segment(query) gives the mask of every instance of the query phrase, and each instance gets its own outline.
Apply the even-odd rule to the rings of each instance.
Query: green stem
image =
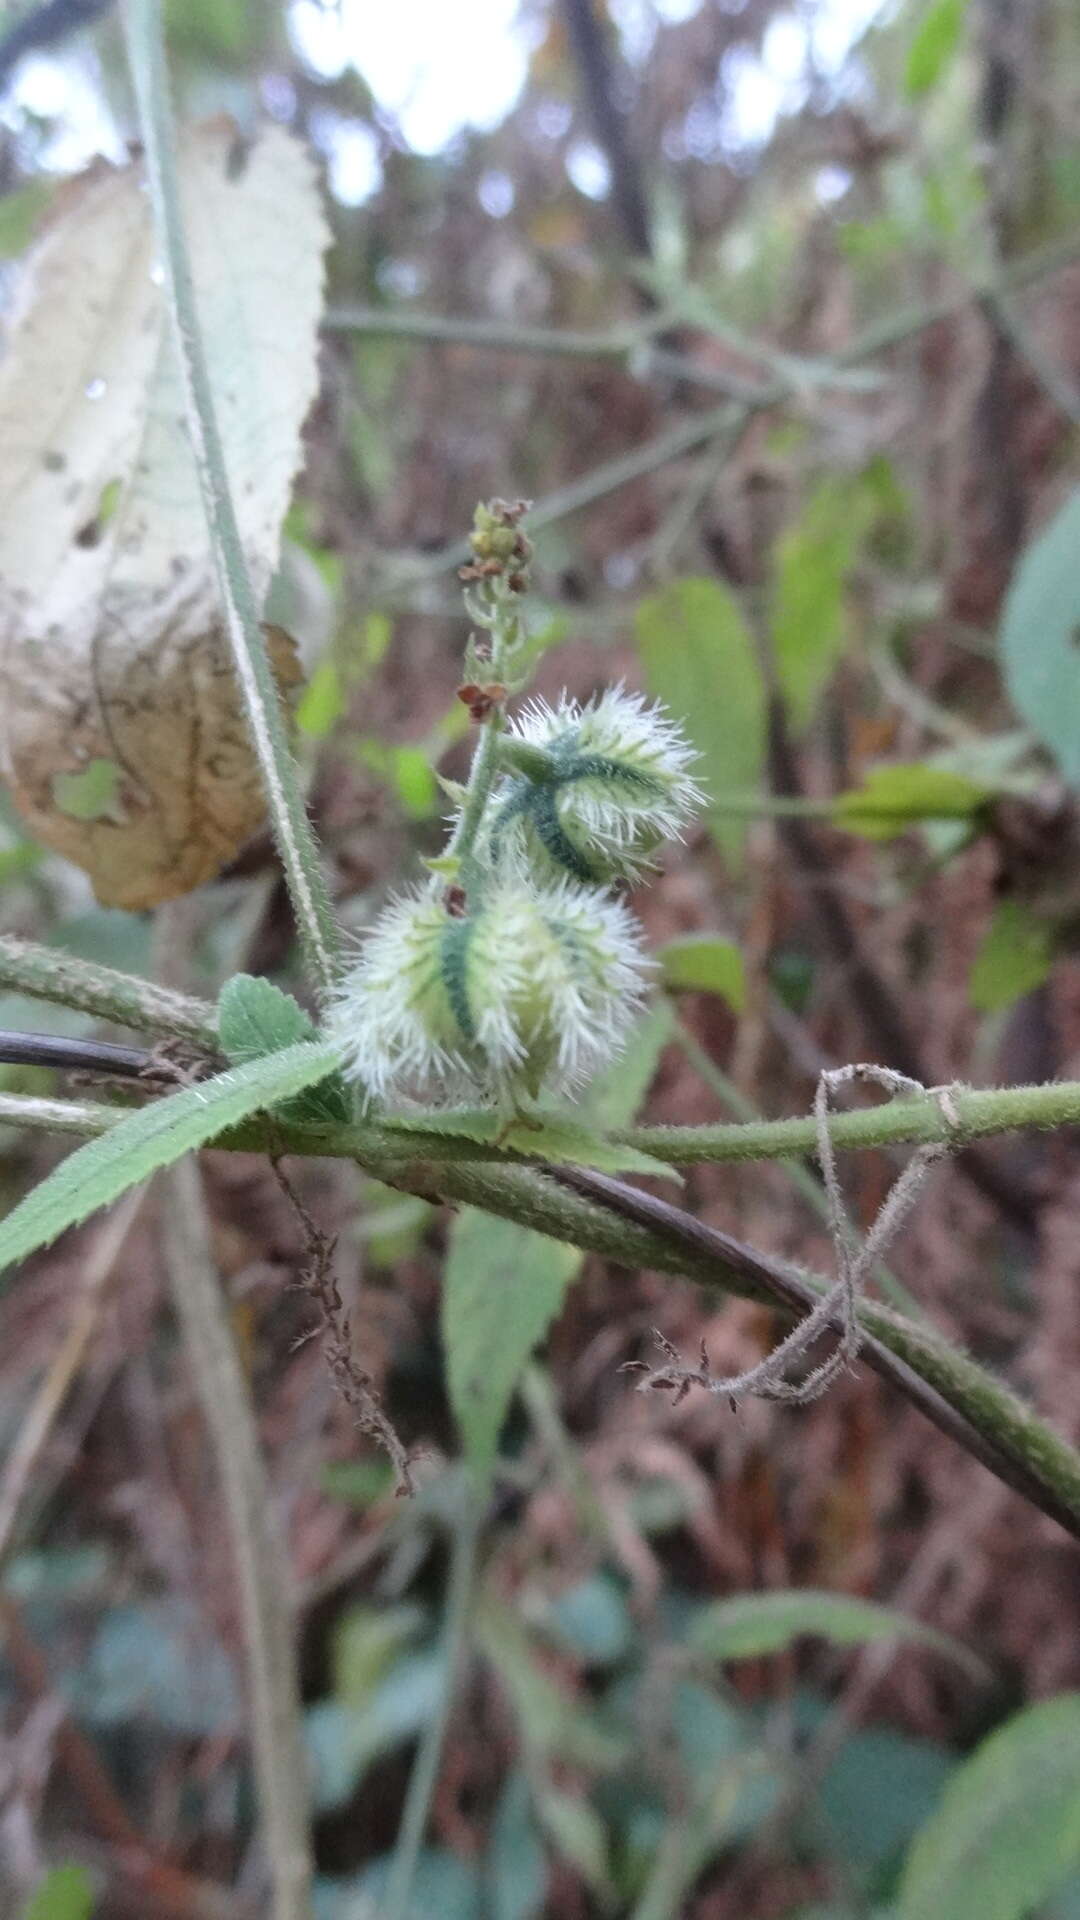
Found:
[[[717,1065],[682,1021],[676,1017],[672,1036],[687,1060],[723,1106],[740,1121],[746,1123],[760,1122],[762,1117],[742,1092]],[[800,1161],[794,1161],[786,1169],[790,1181],[820,1220],[828,1223],[830,1215],[829,1202],[822,1184]],[[883,1294],[900,1310],[914,1319],[922,1319],[922,1311],[917,1300],[896,1276],[881,1262],[873,1270]]]
[[[471,1495],[469,1509],[454,1531],[441,1648],[445,1681],[439,1702],[424,1730],[410,1774],[400,1827],[381,1913],[383,1920],[408,1920],[417,1865],[438,1777],[444,1744],[465,1649],[475,1576],[480,1519],[476,1497]]]
[[[1038,1086],[953,1092],[948,1104],[957,1124],[949,1123],[936,1096],[891,1101],[871,1109],[833,1115],[830,1120],[830,1136],[838,1150],[857,1150],[937,1143],[956,1148],[975,1140],[1013,1131],[1080,1125],[1080,1081]],[[281,1151],[305,1157],[342,1157],[398,1168],[416,1161],[521,1167],[524,1157],[492,1144],[438,1131],[438,1114],[432,1113],[431,1131],[395,1127],[393,1120],[342,1125],[277,1125],[273,1136],[256,1120],[230,1130],[223,1143],[231,1150],[264,1151],[276,1140]],[[817,1143],[816,1123],[811,1117],[698,1126],[644,1126],[615,1130],[606,1137],[679,1165],[799,1159],[814,1155]],[[124,1110],[102,1104],[51,1102],[4,1095],[0,1119],[38,1131],[59,1125],[44,1112],[85,1116],[59,1127],[68,1132],[99,1133],[125,1116]]]
[[[336,970],[338,935],[296,768],[288,743],[278,694],[260,627],[260,619],[231,497],[184,233],[167,76],[161,0],[126,0],[124,17],[127,48],[145,149],[150,195],[165,262],[171,313],[185,388],[188,426],[236,673],[265,787],[269,814],[294,909],[299,933],[314,983],[325,992],[332,984]]]
[[[445,852],[460,861],[462,873],[467,885],[477,838],[487,803],[499,769],[499,749],[503,720],[503,707],[496,703],[479,726],[479,736],[473,758],[465,798],[457,825]],[[493,683],[501,680],[509,641],[518,629],[519,615],[516,603],[502,597],[495,601],[488,625],[491,638],[490,671]]]
[[[465,799],[455,832],[446,850],[448,856],[457,856],[465,873],[472,857],[484,812],[498,768],[497,746],[500,721],[499,711],[496,707],[480,725],[479,736],[474,754]]]
[[[523,326],[485,318],[431,314],[404,308],[376,308],[360,305],[329,307],[322,322],[327,331],[353,333],[396,340],[477,347],[487,351],[501,351],[547,357],[595,358],[626,361],[641,348],[648,335],[644,328],[625,328],[606,333],[566,329]]]
[[[213,1052],[218,1046],[214,1009],[207,1004],[136,977],[64,953],[58,949],[0,935],[0,986],[81,1011],[115,1024],[183,1040]]]
[[[836,1148],[848,1150],[935,1143],[957,1147],[1001,1133],[1031,1129],[1043,1130],[1080,1124],[1080,1081],[1011,1088],[954,1091],[945,1103],[956,1124],[946,1117],[942,1101],[933,1094],[890,1102],[860,1111],[837,1114],[830,1121],[830,1134]],[[617,1131],[611,1138],[680,1165],[806,1157],[816,1151],[816,1123],[810,1117],[697,1127],[647,1126]]]
[[[349,1155],[377,1177],[432,1202],[469,1203],[626,1265],[683,1274],[717,1289],[777,1305],[790,1315],[806,1312],[829,1283],[764,1257],[635,1189],[594,1174],[545,1172],[526,1166],[435,1159],[436,1137],[394,1134],[392,1127],[290,1128],[277,1123],[272,1143],[278,1152]],[[987,1373],[931,1331],[914,1325],[878,1303],[863,1301],[858,1318],[868,1337],[863,1354],[941,1427],[1073,1532],[1080,1531],[1080,1455]],[[872,1131],[890,1140],[939,1138],[943,1119],[935,1101],[905,1102],[907,1130],[896,1128],[894,1106],[835,1119],[834,1129]],[[741,1128],[640,1130],[642,1138],[667,1140],[671,1133],[784,1134],[783,1153],[808,1151],[814,1143],[813,1123],[783,1122]],[[1080,1119],[1080,1086],[1067,1089],[1050,1087],[956,1096],[962,1112],[973,1103],[1031,1104],[1072,1095],[1067,1119]],[[24,1115],[29,1125],[48,1125],[56,1104],[7,1099],[0,1108],[0,1119]],[[215,1144],[265,1151],[270,1138],[255,1122]],[[106,1107],[80,1110],[94,1133],[123,1116]],[[473,1144],[454,1139],[441,1147],[459,1153]],[[1011,1113],[1005,1124],[1024,1124]]]

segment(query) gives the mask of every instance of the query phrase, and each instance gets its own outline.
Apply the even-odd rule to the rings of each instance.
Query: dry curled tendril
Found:
[[[814,1101],[818,1156],[828,1205],[828,1221],[835,1249],[838,1279],[818,1303],[769,1354],[751,1368],[733,1376],[717,1376],[711,1371],[706,1346],[702,1340],[698,1368],[687,1367],[671,1342],[656,1329],[654,1335],[669,1364],[658,1368],[641,1361],[627,1362],[621,1370],[643,1373],[638,1391],[671,1390],[678,1405],[695,1385],[728,1400],[734,1412],[742,1399],[753,1397],[803,1405],[820,1397],[842,1371],[853,1366],[862,1341],[857,1308],[874,1265],[882,1259],[908,1217],[931,1165],[949,1154],[950,1144],[941,1141],[918,1147],[894,1183],[861,1246],[841,1193],[829,1123],[831,1095],[853,1082],[872,1082],[892,1095],[929,1093],[937,1099],[946,1126],[952,1131],[960,1125],[954,1102],[956,1084],[926,1089],[919,1081],[873,1064],[854,1064],[821,1073]],[[833,1351],[801,1377],[792,1375],[817,1340],[840,1318],[840,1337]]]

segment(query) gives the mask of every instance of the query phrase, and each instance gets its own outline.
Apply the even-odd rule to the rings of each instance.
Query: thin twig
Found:
[[[164,1253],[173,1302],[181,1326],[221,1485],[239,1589],[250,1705],[253,1755],[273,1890],[272,1920],[311,1920],[312,1901],[309,1797],[294,1642],[294,1617],[287,1562],[273,1521],[273,1496],[260,1453],[255,1418],[213,1256],[201,1182],[196,1163],[189,1157],[172,1169],[165,1182]]]
[[[839,374],[904,342],[966,308],[986,294],[988,285],[967,285],[921,308],[902,309],[865,330],[830,360],[800,363],[798,380],[785,377],[762,384],[755,392],[670,427],[644,445],[614,458],[535,503],[530,513],[530,526],[535,532],[633,482],[726,432],[737,433],[754,413],[785,401],[804,402],[811,391],[834,384]],[[440,577],[468,557],[465,542],[454,542],[429,555],[392,557],[388,567],[387,592],[405,591]],[[1071,234],[1004,269],[996,288],[1005,292],[1033,283],[1073,263],[1080,255],[1080,234]]]

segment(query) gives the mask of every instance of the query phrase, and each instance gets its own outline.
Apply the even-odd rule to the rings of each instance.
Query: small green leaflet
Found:
[[[838,796],[831,809],[836,824],[871,840],[891,840],[924,820],[973,820],[989,798],[987,788],[952,771],[920,762],[885,765],[868,773],[861,788]]]
[[[853,1596],[812,1589],[795,1589],[739,1595],[704,1606],[696,1615],[686,1640],[694,1652],[716,1660],[735,1660],[784,1650],[802,1635],[816,1635],[839,1645],[861,1645],[884,1639],[902,1639],[924,1645],[959,1663],[977,1681],[985,1682],[989,1676],[984,1664],[959,1642],[903,1614]]]
[[[23,1913],[22,1920],[89,1920],[97,1904],[90,1877],[82,1867],[66,1864],[50,1871],[36,1889]]]
[[[909,47],[904,72],[904,90],[909,99],[916,99],[928,92],[940,79],[946,67],[958,49],[966,10],[966,0],[932,0],[925,10]]]
[[[222,1049],[233,1064],[240,1065],[295,1044],[319,1039],[314,1023],[292,997],[264,978],[239,973],[227,982],[218,1000],[218,1032]],[[340,1074],[336,1073],[319,1086],[282,1105],[280,1112],[282,1119],[299,1124],[322,1125],[347,1122],[353,1117],[348,1090]]]
[[[561,1760],[590,1772],[609,1771],[625,1762],[628,1745],[621,1731],[612,1731],[593,1703],[557,1683],[547,1660],[529,1637],[519,1614],[489,1587],[481,1596],[473,1617],[476,1644],[495,1672],[514,1712],[522,1749],[532,1758]]]
[[[744,1010],[746,995],[745,971],[741,952],[734,942],[709,935],[688,935],[668,942],[659,952],[665,987],[672,990],[688,989],[712,992],[724,998],[735,1013]]]
[[[765,754],[765,691],[754,642],[731,592],[708,578],[689,578],[673,583],[640,604],[636,619],[638,642],[650,690],[682,721],[701,757],[694,773],[707,794],[757,789]],[[744,821],[716,816],[710,827],[730,863],[738,864],[746,831]]]
[[[528,1776],[519,1766],[506,1777],[494,1813],[483,1867],[490,1920],[540,1920],[545,1901],[548,1878],[547,1858],[537,1831]]]
[[[336,663],[328,658],[319,662],[310,677],[296,708],[296,723],[301,732],[314,739],[323,739],[346,711],[346,704]]]
[[[1001,635],[1003,669],[1008,691],[1017,710],[1055,757],[1066,780],[1080,782],[1080,489],[1076,489],[1037,539],[1022,554],[1005,602]]]
[[[558,1163],[574,1163],[612,1172],[635,1172],[681,1181],[681,1175],[668,1163],[624,1144],[608,1141],[572,1117],[555,1114],[510,1123],[493,1108],[463,1108],[435,1110],[413,1116],[397,1116],[387,1124],[388,1130],[400,1129],[407,1132],[456,1136],[482,1144],[504,1147],[522,1155]]]
[[[999,902],[973,962],[969,988],[972,1005],[980,1012],[1000,1012],[1042,984],[1048,976],[1053,962],[1055,939],[1053,926],[1020,899],[1005,899]]]
[[[568,1287],[579,1271],[584,1257],[579,1249],[470,1207],[459,1212],[451,1227],[442,1298],[442,1328],[449,1392],[467,1457],[480,1477],[490,1474],[502,1421],[525,1362],[561,1307]]]
[[[608,1835],[604,1822],[585,1796],[560,1790],[542,1778],[538,1783],[535,1801],[536,1814],[543,1830],[558,1855],[569,1862],[602,1903],[610,1909],[614,1894]]]
[[[948,1783],[938,1810],[914,1840],[902,1878],[895,1920],[1022,1920],[1028,1920],[1080,1864],[1080,1694],[1070,1693],[1032,1706],[1010,1719],[964,1763]]]
[[[240,1064],[298,1043],[318,1039],[313,1023],[293,998],[264,978],[238,973],[222,989],[218,1003],[218,1031],[222,1047],[234,1064]]]
[[[672,1008],[666,999],[660,996],[632,1029],[623,1052],[590,1086],[583,1097],[580,1110],[586,1123],[603,1133],[628,1125],[634,1119],[648,1092],[657,1069],[662,1052],[671,1039],[675,1024]]]
[[[105,1134],[79,1148],[17,1205],[0,1227],[0,1270],[22,1259],[156,1171],[171,1164],[257,1112],[267,1110],[332,1074],[336,1065],[335,1049],[324,1043],[303,1042],[229,1070],[211,1080],[185,1089],[124,1118]]]

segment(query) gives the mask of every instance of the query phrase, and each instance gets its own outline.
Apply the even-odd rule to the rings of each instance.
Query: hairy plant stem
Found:
[[[0,986],[74,1009],[115,1024],[184,1041],[213,1053],[217,1048],[216,1018],[213,1006],[130,975],[67,954],[55,948],[0,935]]]
[[[823,1278],[781,1264],[631,1186],[583,1168],[539,1168],[459,1137],[396,1132],[391,1125],[312,1128],[275,1124],[250,1122],[219,1138],[216,1145],[247,1150],[351,1157],[377,1178],[429,1200],[469,1203],[627,1265],[646,1265],[779,1306],[796,1317],[812,1308],[828,1284]],[[863,1357],[963,1446],[1071,1531],[1080,1535],[1080,1456],[985,1371],[939,1336],[871,1301],[859,1304]],[[952,1095],[958,1127],[951,1127],[934,1096],[836,1117],[830,1124],[835,1146],[964,1139],[980,1120],[985,1133],[994,1114],[1004,1126],[1061,1124],[1080,1119],[1080,1085]],[[816,1136],[813,1119],[711,1129],[637,1129],[632,1135],[662,1153],[672,1136],[725,1136],[726,1159],[754,1156],[729,1150],[749,1135],[763,1158],[812,1152]],[[0,1119],[51,1129],[61,1103],[7,1098],[0,1099]],[[80,1132],[101,1133],[123,1116],[107,1106],[85,1104],[70,1110]],[[694,1150],[673,1157],[698,1158]]]
[[[758,1123],[762,1118],[753,1105],[711,1057],[683,1021],[676,1015],[671,1036],[688,1062],[714,1094],[717,1099],[739,1122]],[[820,1180],[803,1164],[794,1160],[787,1168],[789,1180],[819,1219],[825,1222],[829,1220],[829,1203],[825,1189]],[[916,1319],[922,1318],[921,1308],[913,1295],[882,1261],[874,1267],[875,1277],[882,1292],[901,1312]]]
[[[829,1123],[834,1145],[845,1150],[938,1143],[957,1147],[1004,1132],[1080,1125],[1080,1082],[1063,1082],[1021,1087],[950,1090],[948,1118],[941,1100],[932,1092],[922,1097],[892,1100],[873,1108],[835,1115]],[[660,1126],[630,1128],[614,1133],[611,1137],[679,1165],[799,1157],[815,1152],[813,1119],[798,1118],[696,1127]]]
[[[863,1150],[935,1143],[957,1148],[973,1140],[1010,1132],[1080,1126],[1080,1081],[1011,1088],[949,1090],[948,1115],[933,1092],[921,1097],[893,1100],[862,1110],[830,1117],[830,1137],[838,1150]],[[433,1112],[431,1129],[395,1127],[393,1119],[324,1126],[275,1123],[273,1130],[257,1119],[228,1130],[216,1144],[230,1150],[263,1152],[274,1150],[303,1157],[344,1157],[399,1166],[412,1161],[485,1164],[510,1168],[534,1163],[521,1153],[439,1129],[437,1113]],[[807,1158],[815,1155],[816,1135],[812,1116],[687,1126],[640,1126],[613,1130],[604,1137],[609,1143],[626,1145],[678,1166]],[[124,1118],[125,1110],[100,1102],[76,1102],[0,1094],[0,1122],[39,1131],[58,1131],[93,1138]]]
[[[128,54],[145,150],[150,195],[164,258],[171,314],[186,394],[188,426],[236,673],[265,787],[269,814],[313,984],[326,992],[336,974],[339,937],[286,731],[231,496],[183,227],[167,75],[161,0],[125,0],[123,13]]]
[[[189,1155],[165,1176],[164,1250],[173,1303],[180,1324],[220,1478],[239,1591],[251,1719],[252,1750],[272,1886],[271,1920],[311,1920],[313,1869],[310,1845],[310,1812],[294,1641],[294,1622],[286,1568],[273,1519],[273,1499],[260,1451],[254,1412],[211,1248],[209,1227],[197,1164]]]

